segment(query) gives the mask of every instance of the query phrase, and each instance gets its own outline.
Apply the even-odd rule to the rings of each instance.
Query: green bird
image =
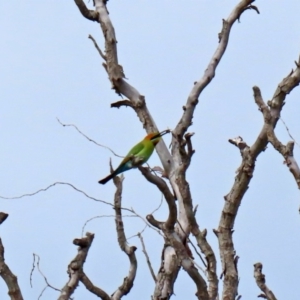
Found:
[[[136,168],[141,165],[148,161],[153,152],[155,147],[159,142],[164,134],[169,133],[171,130],[165,130],[161,132],[156,132],[148,134],[144,139],[133,147],[122,161],[116,170],[114,170],[111,174],[104,178],[98,181],[101,184],[105,184],[117,175],[133,168]]]

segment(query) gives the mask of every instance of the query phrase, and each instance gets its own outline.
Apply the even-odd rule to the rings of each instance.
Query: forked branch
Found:
[[[83,0],[74,0],[78,8],[83,16],[89,20],[98,22],[98,14],[97,12],[93,10],[89,10],[86,6]]]
[[[201,231],[193,213],[193,209],[192,198],[189,187],[185,174],[190,162],[190,158],[193,150],[189,144],[188,136],[183,137],[191,125],[195,109],[198,103],[200,94],[208,85],[214,77],[216,69],[224,54],[227,47],[232,26],[240,17],[243,12],[251,8],[251,4],[255,0],[245,0],[240,2],[233,10],[227,19],[223,21],[223,26],[219,38],[219,44],[208,65],[202,77],[194,84],[185,104],[182,116],[173,132],[172,145],[172,155],[174,163],[172,170],[169,175],[171,184],[176,193],[178,201],[180,215],[179,220],[183,227],[185,232],[189,235],[189,230],[196,237],[198,245],[206,258],[208,267],[207,272],[209,285],[208,286],[209,299],[215,299],[218,294],[218,279],[216,273],[216,257],[210,245],[207,241],[205,231]],[[189,155],[184,151],[183,146],[187,142]]]
[[[263,114],[265,123],[264,125],[267,136],[267,139],[280,154],[284,157],[286,165],[287,165],[290,171],[293,175],[296,181],[298,188],[300,188],[300,170],[297,162],[293,154],[294,145],[294,141],[288,142],[286,146],[281,143],[278,139],[275,134],[274,128],[272,124],[273,119],[271,113],[272,107],[268,107],[263,100],[261,93],[259,88],[255,86],[253,89],[254,91],[255,102],[256,102]],[[270,100],[268,104],[271,104]]]
[[[266,149],[268,142],[272,141],[276,143],[274,131],[287,94],[291,92],[300,83],[300,69],[299,64],[296,64],[296,68],[286,77],[280,82],[274,94],[272,100],[268,101],[268,107],[264,102],[258,87],[253,88],[255,101],[264,116],[264,123],[260,132],[254,144],[250,147],[242,143],[240,148],[242,155],[242,162],[237,171],[237,175],[234,183],[230,191],[225,197],[225,203],[222,212],[218,228],[215,232],[218,236],[221,260],[224,277],[223,299],[232,299],[237,296],[238,278],[238,271],[235,264],[236,253],[233,242],[232,236],[234,223],[243,197],[247,190],[253,175],[256,160],[259,154]],[[293,169],[297,183],[298,183],[298,166],[291,155],[287,155]],[[282,147],[284,145],[277,145],[280,150],[286,155],[286,148]],[[238,146],[238,141],[230,141]],[[290,144],[289,149],[293,149]]]
[[[77,287],[83,271],[83,266],[85,262],[90,247],[92,243],[94,238],[94,234],[90,233],[86,233],[86,237],[79,239],[74,239],[73,244],[79,246],[77,255],[76,256],[70,263],[68,267],[69,280],[68,281],[62,289],[61,292],[60,296],[57,300],[69,300],[70,296],[72,295],[74,291]]]

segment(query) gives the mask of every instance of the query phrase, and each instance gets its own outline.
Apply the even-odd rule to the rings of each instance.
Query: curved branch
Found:
[[[139,169],[143,175],[148,181],[157,186],[157,187],[163,194],[165,198],[168,205],[169,211],[169,215],[167,220],[165,223],[165,225],[168,230],[172,230],[173,229],[177,219],[177,209],[174,196],[171,192],[169,188],[164,180],[157,176],[152,174],[149,169],[150,168],[142,167],[140,165]]]
[[[103,300],[111,300],[110,296],[103,290],[100,288],[94,285],[86,275],[83,271],[82,271],[80,275],[80,280],[90,292],[101,298]]]
[[[23,298],[18,282],[17,278],[12,272],[8,266],[5,262],[4,253],[4,246],[3,246],[1,238],[0,239],[0,275],[5,282],[8,288],[8,295],[10,296],[11,300],[23,300]],[[0,224],[2,224],[7,218],[8,216],[9,215],[3,212],[0,212]]]
[[[74,0],[78,8],[83,16],[88,19],[92,21],[97,21],[98,23],[98,13],[96,11],[90,10],[86,7],[85,3],[81,0]]]
[[[89,137],[80,130],[76,125],[72,124],[65,124],[61,122],[59,118],[57,118],[57,121],[64,127],[74,127],[76,131],[84,137],[89,141],[100,147],[107,149],[115,156],[117,157],[124,158],[124,156],[119,155],[116,153],[110,148],[104,145],[100,144],[94,140]]]
[[[258,297],[267,298],[265,299],[272,300],[277,300],[277,299],[271,290],[267,287],[266,283],[265,276],[262,272],[263,265],[262,264],[258,262],[259,263],[254,264],[254,275],[256,282],[258,286],[264,294],[259,295]]]
[[[43,278],[46,284],[46,285],[43,289],[38,299],[40,299],[40,298],[44,292],[48,287],[54,290],[61,292],[61,290],[56,288],[52,285],[49,282],[47,278],[41,270],[40,267],[40,256],[34,253],[33,254],[33,264],[32,269],[30,275],[30,283],[32,288],[32,275],[35,268],[35,264],[36,262],[37,269],[40,274]],[[37,258],[37,261],[35,261],[35,258]]]

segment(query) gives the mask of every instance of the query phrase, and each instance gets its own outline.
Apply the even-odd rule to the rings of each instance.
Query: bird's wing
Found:
[[[120,164],[121,169],[123,169],[121,166],[124,166],[125,168],[134,168],[135,166],[134,158],[139,158],[139,154],[145,147],[146,146],[142,144],[144,143],[138,143],[130,150]],[[145,158],[141,156],[140,158],[143,160]],[[125,166],[126,164],[126,167]]]
[[[130,160],[131,160],[133,156],[137,155],[139,152],[143,150],[144,146],[142,143],[139,143],[137,144],[130,150],[126,156],[122,161],[120,164],[120,165],[124,165],[125,164]]]
[[[141,142],[137,144],[129,151],[129,152],[126,156],[126,157],[130,157],[130,156],[139,154],[144,148],[146,146]]]

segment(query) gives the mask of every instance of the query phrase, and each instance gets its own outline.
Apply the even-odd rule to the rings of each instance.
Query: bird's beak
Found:
[[[153,140],[157,138],[161,137],[166,134],[171,132],[170,131],[168,128],[167,130],[165,130],[152,137],[151,140]]]

